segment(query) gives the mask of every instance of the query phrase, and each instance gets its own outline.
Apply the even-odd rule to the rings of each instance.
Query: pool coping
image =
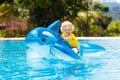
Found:
[[[77,39],[81,39],[83,40],[86,39],[84,40],[88,39],[92,40],[101,39],[120,39],[120,37],[77,37]],[[25,40],[25,37],[18,37],[16,38],[0,38],[0,40]]]
[[[0,38],[0,40],[25,40],[25,38],[23,37],[19,37],[15,38]]]
[[[77,39],[88,39],[93,40],[100,39],[98,40],[105,39],[120,39],[120,37],[77,37]]]

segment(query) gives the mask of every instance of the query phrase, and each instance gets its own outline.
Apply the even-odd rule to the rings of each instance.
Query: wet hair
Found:
[[[72,28],[72,33],[74,31],[74,27],[72,23],[69,21],[65,21],[63,22],[62,22],[60,30],[62,31],[60,32],[64,32],[61,30],[66,26],[68,26]]]

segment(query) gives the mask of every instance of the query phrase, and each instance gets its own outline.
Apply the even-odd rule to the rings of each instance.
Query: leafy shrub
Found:
[[[0,37],[24,37],[25,36],[27,32],[26,31],[22,31],[12,30],[1,30],[0,33]]]

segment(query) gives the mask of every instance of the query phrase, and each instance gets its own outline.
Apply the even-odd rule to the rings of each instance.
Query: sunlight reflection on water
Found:
[[[120,66],[119,61],[120,63],[120,44],[119,42],[120,40],[86,40],[87,42],[94,43],[98,45],[103,46],[107,50],[99,57],[83,57],[82,60],[78,61],[71,61],[71,62],[54,59],[47,59],[43,58],[41,59],[37,59],[27,60],[26,56],[26,52],[27,48],[25,45],[24,41],[0,41],[0,80],[119,80],[120,70]]]

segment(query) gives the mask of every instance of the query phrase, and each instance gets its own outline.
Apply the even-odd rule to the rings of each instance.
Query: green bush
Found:
[[[106,31],[106,35],[109,36],[120,36],[120,20],[116,20],[118,21],[114,21],[110,24],[109,25]]]
[[[12,30],[0,30],[0,37],[9,37],[7,38],[12,37],[24,37],[25,36],[27,32],[25,31]]]

